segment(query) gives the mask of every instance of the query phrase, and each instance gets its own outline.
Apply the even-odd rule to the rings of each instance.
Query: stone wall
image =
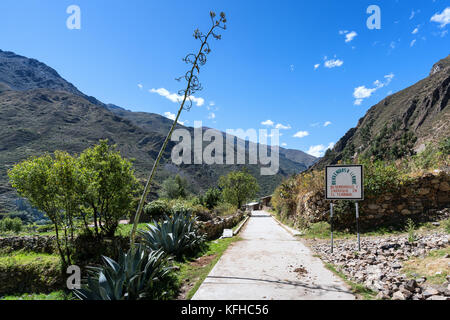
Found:
[[[216,239],[220,237],[223,233],[223,229],[231,229],[236,225],[244,218],[245,214],[243,211],[239,210],[234,214],[225,218],[217,217],[212,220],[204,222],[198,222],[199,230],[205,234],[208,240]]]
[[[1,238],[0,236],[0,249],[6,251],[14,251],[23,249],[29,251],[40,253],[52,253],[56,251],[55,240],[55,236],[41,236],[37,235],[35,236],[16,236]]]
[[[388,192],[375,197],[366,196],[364,201],[360,201],[360,221],[362,227],[370,227],[390,224],[403,223],[406,219],[411,218],[417,221],[423,221],[432,220],[438,217],[441,213],[441,209],[450,207],[450,175],[442,171],[434,174],[429,173],[416,178],[402,186],[399,191],[394,193]],[[291,217],[298,225],[302,219],[308,223],[312,223],[329,220],[330,201],[325,200],[324,191],[322,190],[317,192],[311,192],[298,199],[296,216]],[[354,211],[348,213],[349,219],[348,223],[354,223]],[[341,219],[345,226],[345,219]]]

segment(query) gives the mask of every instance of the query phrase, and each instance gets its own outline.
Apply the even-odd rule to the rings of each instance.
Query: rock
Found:
[[[448,299],[444,296],[436,295],[432,295],[434,296],[431,296],[425,300],[446,300]]]
[[[393,300],[406,300],[406,299],[402,292],[401,291],[397,291],[393,294],[392,299]]]
[[[398,269],[402,268],[401,264],[397,263],[394,263],[390,266],[394,269]]]
[[[407,209],[404,209],[400,212],[402,213],[400,214],[407,215],[411,214],[411,211]]]
[[[390,297],[387,293],[386,295],[386,292],[381,291],[377,294],[376,299],[379,300],[386,300],[390,299]]]
[[[450,185],[446,182],[444,181],[440,183],[439,188],[440,191],[446,191],[444,192],[450,191]]]
[[[413,279],[408,281],[404,284],[404,288],[409,291],[411,292],[415,292],[415,289],[417,285],[416,281]]]
[[[423,292],[423,296],[426,298],[430,297],[431,296],[438,295],[439,293],[439,291],[433,288],[428,288]]]

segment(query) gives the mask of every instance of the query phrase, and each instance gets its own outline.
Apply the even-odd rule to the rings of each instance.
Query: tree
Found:
[[[221,176],[219,180],[219,185],[222,189],[222,192],[224,200],[240,208],[244,203],[246,201],[255,197],[259,190],[259,186],[256,179],[244,169],[245,170],[239,171],[234,171],[225,176]]]
[[[99,144],[91,148],[85,150],[79,157],[79,163],[82,173],[82,177],[83,191],[81,195],[86,207],[84,211],[93,217],[95,232],[97,237],[99,234],[99,229],[105,236],[113,236],[118,225],[119,219],[128,216],[134,206],[134,197],[138,189],[138,182],[134,175],[132,164],[129,160],[122,158],[120,152],[116,150],[116,146],[109,146],[107,140],[101,140]]]
[[[194,93],[202,89],[198,76],[200,72],[200,66],[206,65],[207,56],[211,51],[208,41],[209,37],[211,36],[217,40],[221,40],[221,35],[214,32],[216,28],[219,28],[225,30],[227,20],[223,12],[220,13],[220,17],[216,19],[216,14],[211,11],[210,16],[212,24],[207,34],[203,34],[200,30],[196,29],[194,32],[194,38],[202,43],[197,54],[191,53],[185,56],[183,61],[192,66],[184,75],[176,80],[186,80],[186,88],[178,93],[183,97],[178,112],[159,152],[146,183],[135,216],[132,230],[130,236],[130,245],[132,249],[135,244],[135,240],[136,232],[140,217],[154,177],[160,161],[168,143],[177,124],[181,113],[184,108],[189,110],[192,105],[192,97]],[[185,106],[186,102],[189,103]]]
[[[11,184],[18,192],[23,197],[27,198],[34,207],[46,213],[52,222],[55,228],[57,247],[64,267],[70,265],[70,251],[67,234],[67,221],[63,207],[63,197],[57,195],[63,189],[66,184],[62,181],[58,180],[61,176],[63,170],[64,164],[56,164],[56,161],[49,154],[39,157],[34,157],[15,165],[8,173]],[[60,237],[60,230],[64,230],[64,238]],[[60,161],[65,155],[59,154]]]
[[[134,205],[134,196],[139,186],[134,175],[131,162],[122,158],[119,152],[115,150],[115,146],[109,146],[104,139],[100,144],[86,150],[78,157],[74,157],[65,152],[55,150],[54,157],[47,154],[40,157],[34,157],[15,165],[8,173],[11,184],[21,196],[28,199],[32,206],[46,213],[54,225],[56,236],[57,247],[64,267],[70,265],[75,233],[79,222],[83,220],[86,231],[90,232],[88,225],[89,219],[93,219],[95,228],[95,235],[99,238],[105,235],[112,236],[117,228],[119,219],[129,214]]]
[[[187,184],[187,180],[179,175],[175,175],[177,176],[174,178],[172,177],[165,180],[162,184],[161,191],[160,189],[159,196],[162,198],[173,199],[186,198],[187,196],[187,190],[186,192]]]

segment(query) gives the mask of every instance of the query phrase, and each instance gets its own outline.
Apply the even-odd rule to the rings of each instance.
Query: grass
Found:
[[[338,270],[336,268],[333,264],[328,263],[324,263],[325,267],[341,278],[350,288],[352,292],[356,295],[360,297],[364,300],[375,300],[376,295],[377,293],[361,284],[352,281],[348,279],[348,278],[345,274]]]
[[[24,265],[34,263],[42,263],[42,264],[46,263],[55,264],[59,263],[59,259],[60,259],[58,255],[31,252],[21,251],[16,251],[6,254],[0,254],[0,266],[13,265]]]
[[[240,239],[239,237],[235,237],[231,238],[226,238],[206,242],[206,249],[194,257],[183,262],[175,262],[175,265],[180,268],[176,275],[179,287],[185,286],[190,289],[185,294],[185,300],[190,300],[203,282],[209,273],[218,261],[230,244]],[[202,259],[205,263],[200,263]],[[197,258],[201,258],[198,261]]]
[[[1,300],[70,300],[74,297],[69,293],[68,295],[66,292],[62,291],[57,291],[47,294],[38,293],[31,294],[25,293],[27,294],[15,295],[8,295],[1,298],[0,299]]]
[[[430,251],[428,255],[424,258],[413,258],[405,262],[402,270],[406,275],[407,277],[416,279],[422,277],[426,277],[428,283],[435,284],[442,284],[446,282],[446,278],[450,273],[450,266],[449,268],[450,259],[445,257],[450,254],[450,247],[442,249]]]
[[[115,233],[116,236],[128,236],[130,235],[133,224],[120,224],[117,229]],[[146,229],[146,227],[148,223],[139,223],[138,225],[138,229]]]
[[[450,233],[450,219],[447,219],[440,222],[440,226],[435,226],[430,222],[416,224],[414,227],[410,224],[409,226],[405,226],[406,229],[395,228],[391,227],[380,227],[371,231],[361,232],[361,236],[376,236],[399,235],[407,233],[417,235],[423,232],[436,231],[441,231]],[[327,221],[310,224],[309,228],[301,230],[303,234],[301,237],[308,239],[329,239],[331,231],[330,225]],[[338,231],[334,230],[333,237],[336,239],[346,239],[355,237],[356,232]]]

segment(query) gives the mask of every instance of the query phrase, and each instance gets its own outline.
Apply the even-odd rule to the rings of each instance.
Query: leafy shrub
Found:
[[[213,212],[218,216],[228,216],[233,214],[236,212],[236,208],[232,204],[225,202],[219,204],[214,208]]]
[[[176,175],[175,177],[171,177],[163,181],[162,186],[161,184],[161,189],[159,192],[159,196],[162,198],[173,199],[186,198],[187,196],[187,186],[188,184],[186,179],[181,177],[180,175]]]
[[[144,214],[148,217],[152,219],[159,219],[164,216],[166,215],[170,215],[171,211],[171,208],[168,201],[164,199],[159,199],[154,201],[153,201],[148,204],[144,207]]]
[[[20,218],[14,218],[12,219],[8,217],[7,217],[0,220],[0,232],[8,232],[10,231],[15,233],[19,233],[22,229],[23,226],[22,221]]]
[[[393,164],[379,160],[372,162],[368,160],[362,160],[361,162],[364,166],[364,184],[365,194],[369,196],[375,196],[387,191],[396,191],[401,185],[405,183],[408,179],[404,172]]]
[[[164,221],[156,222],[147,225],[147,230],[138,230],[141,239],[141,243],[151,250],[157,250],[161,249],[166,253],[181,258],[183,254],[189,253],[198,248],[204,243],[205,238],[197,232],[196,225],[196,217],[193,218],[190,211],[181,210],[179,211],[175,211],[171,217],[167,216],[164,217]]]
[[[220,190],[216,188],[211,188],[206,191],[204,195],[199,198],[201,204],[210,210],[211,210],[218,205],[222,198],[222,195]]]
[[[149,252],[142,246],[136,246],[136,249],[131,249],[126,253],[122,253],[118,262],[110,258],[103,256],[103,266],[99,267],[89,267],[89,275],[83,288],[78,290],[74,289],[74,293],[80,300],[129,300],[152,299],[160,299],[164,297],[165,293],[165,283],[169,278],[170,272],[172,268],[168,266],[168,259],[162,250]]]
[[[416,240],[415,229],[415,225],[412,219],[409,218],[407,221],[406,226],[406,230],[408,233],[408,242],[410,243],[414,243],[417,239]]]

